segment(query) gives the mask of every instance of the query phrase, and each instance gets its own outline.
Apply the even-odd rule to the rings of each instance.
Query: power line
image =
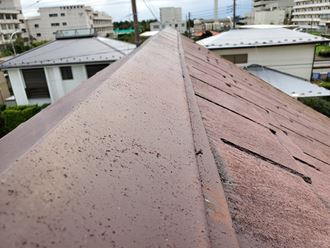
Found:
[[[233,0],[233,29],[237,28],[236,27],[236,0]]]
[[[151,8],[146,2],[146,0],[143,0],[143,2],[153,16],[157,21],[158,19]]]

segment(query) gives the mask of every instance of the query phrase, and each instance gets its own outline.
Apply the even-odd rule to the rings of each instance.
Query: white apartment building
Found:
[[[114,35],[112,17],[102,12],[97,11],[93,11],[92,7],[81,5],[72,5],[70,6],[48,7],[39,9],[40,16],[33,17],[26,20],[28,30],[29,34],[33,39],[42,40],[54,40],[56,32],[60,30],[82,29],[91,28],[95,29],[99,36],[108,37],[113,37]]]
[[[294,0],[254,0],[254,7],[252,17],[252,24],[258,25],[263,24],[270,24],[277,25],[290,24],[292,13],[292,9],[294,5]]]
[[[325,29],[327,23],[330,19],[330,0],[295,0],[295,3],[293,15],[293,20],[294,24],[298,25],[304,28],[318,29],[320,28]]]
[[[21,7],[20,0],[1,0],[0,3],[0,46],[2,49],[5,45],[6,46],[10,45],[10,38],[11,34],[17,31],[21,32],[16,35],[24,38],[28,38],[25,25]],[[15,36],[12,38],[14,39],[17,37]]]
[[[160,22],[155,22],[150,24],[150,27],[151,31],[159,31],[162,29],[169,27],[176,29],[178,32],[183,33],[187,31],[187,27],[186,22],[182,20],[182,10],[181,8],[171,7],[163,7],[165,8],[160,8]]]

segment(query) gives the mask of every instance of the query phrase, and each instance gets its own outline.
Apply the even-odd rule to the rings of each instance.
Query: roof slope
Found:
[[[330,242],[329,183],[330,178],[329,120],[267,84],[179,35],[173,30],[165,30],[155,36],[133,54],[105,69],[62,99],[19,127],[0,141],[0,184],[0,242],[7,248],[27,245],[43,247],[249,247],[327,247]]]
[[[305,106],[299,102],[232,64],[186,40],[184,44],[186,59],[192,80],[205,127],[221,172],[226,194],[241,247],[329,247],[330,241],[330,183],[330,119]]]
[[[329,42],[330,40],[322,37],[300,32],[284,28],[268,28],[263,29],[237,29],[224,32],[215,36],[209,37],[201,40],[197,42],[197,43],[210,49],[239,48],[250,47],[277,46],[285,45],[302,44],[307,44],[325,42]]]
[[[0,67],[5,69],[10,68],[17,68],[39,66],[50,65],[67,64],[90,63],[115,61],[125,56],[130,53],[135,49],[135,45],[128,43],[106,38],[98,37],[94,37],[90,38],[68,39],[51,41],[45,45],[26,52],[7,61],[1,64]]]

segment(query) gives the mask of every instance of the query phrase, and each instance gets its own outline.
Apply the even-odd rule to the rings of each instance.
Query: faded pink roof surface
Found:
[[[165,30],[154,37],[129,57],[107,68],[83,84],[76,90],[19,127],[0,141],[0,247],[227,247],[330,247],[330,146],[329,119],[319,114],[253,76],[186,39],[174,31]]]
[[[318,113],[230,63],[184,39],[184,46],[186,62],[190,73],[201,114],[222,178],[236,232],[241,247],[330,247],[330,119]]]

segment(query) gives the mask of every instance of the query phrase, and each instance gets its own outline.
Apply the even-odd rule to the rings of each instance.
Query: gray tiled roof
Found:
[[[286,45],[301,44],[308,44],[324,42],[330,42],[330,40],[322,37],[300,32],[291,30],[284,28],[266,28],[264,29],[240,29],[232,30],[198,41],[197,43],[209,49],[236,48],[251,47],[274,46]]]
[[[43,65],[70,64],[85,63],[104,62],[115,61],[127,55],[135,49],[135,45],[128,43],[106,38],[96,37],[91,38],[69,39],[51,41],[45,45],[29,51],[13,58],[1,64],[0,68],[5,69],[10,68],[31,67]]]

